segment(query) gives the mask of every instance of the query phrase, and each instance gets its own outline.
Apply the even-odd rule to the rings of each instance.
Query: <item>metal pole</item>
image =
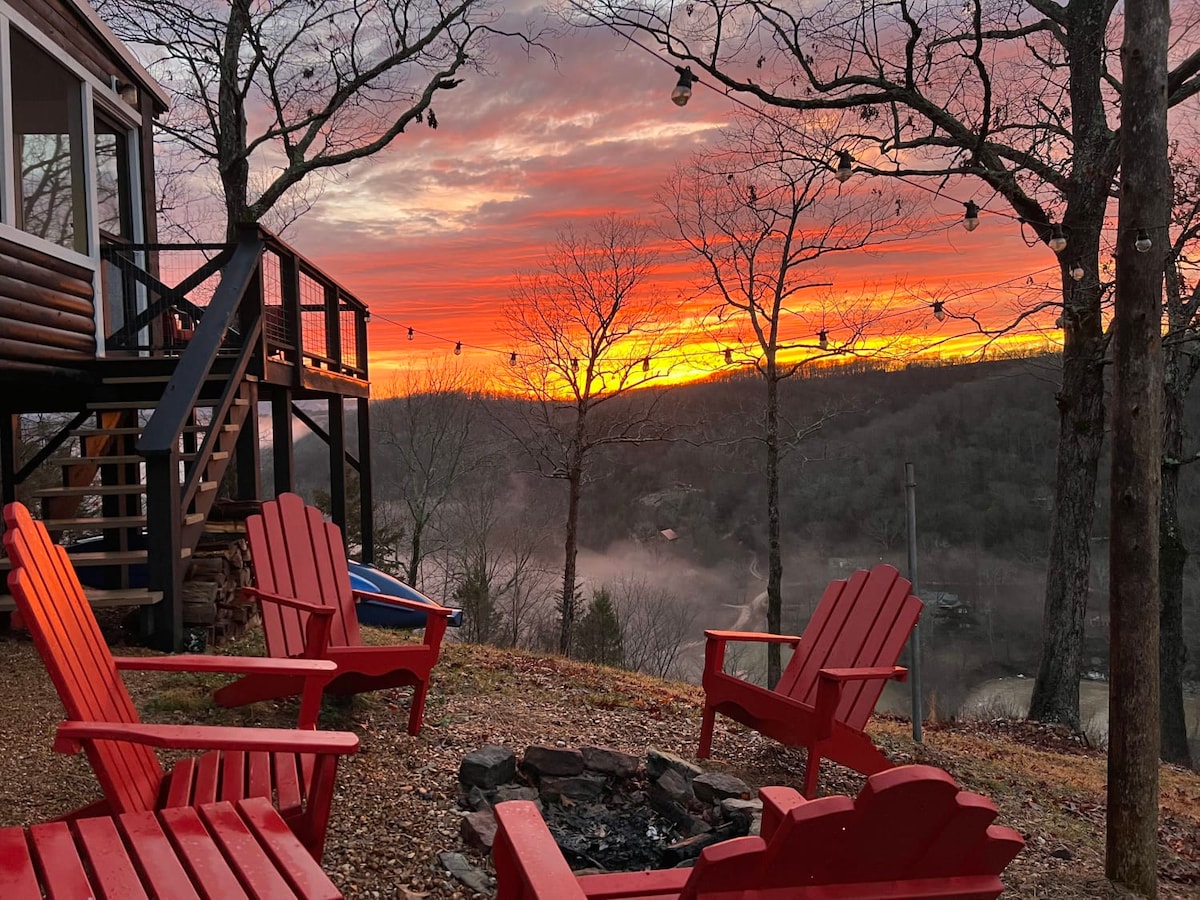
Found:
[[[912,631],[910,642],[910,671],[912,734],[915,742],[922,743],[923,706],[922,697],[920,625],[919,621]],[[908,577],[912,585],[911,589],[914,595],[919,594],[915,494],[916,484],[913,464],[909,461],[905,466],[906,509],[907,514]]]

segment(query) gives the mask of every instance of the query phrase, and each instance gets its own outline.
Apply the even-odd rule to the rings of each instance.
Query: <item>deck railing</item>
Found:
[[[103,248],[106,301],[120,325],[104,339],[107,352],[129,352],[145,355],[179,355],[195,333],[234,250],[235,244],[115,244]],[[256,277],[260,286],[263,359],[367,381],[366,324],[369,313],[364,304],[302,255],[263,228],[256,229],[263,246]],[[236,351],[246,322],[233,324],[226,336],[224,351]]]

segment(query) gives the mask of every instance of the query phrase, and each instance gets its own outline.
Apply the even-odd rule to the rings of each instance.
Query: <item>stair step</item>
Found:
[[[162,373],[146,376],[114,376],[104,377],[100,380],[103,384],[118,385],[162,383],[168,382],[173,378],[173,374]],[[205,381],[227,381],[229,377],[227,373],[209,373]]]
[[[63,496],[116,495],[145,494],[146,490],[145,485],[132,484],[128,485],[102,485],[64,486],[42,489],[34,492],[33,496],[40,498]]]
[[[92,608],[106,608],[151,605],[161,602],[163,595],[162,591],[150,591],[142,589],[101,589],[85,588],[85,594]],[[16,609],[15,602],[11,595],[4,594],[0,596],[0,612],[10,612]]]
[[[69,559],[74,567],[78,568],[82,566],[121,566],[146,562],[149,552],[145,550],[107,550],[99,551],[69,554]],[[12,567],[11,561],[6,558],[0,560],[0,571],[9,571]],[[180,555],[181,559],[191,558],[192,553],[191,548],[183,548]]]
[[[137,426],[128,426],[126,427],[100,428],[78,428],[72,433],[77,437],[133,436],[140,435],[143,429]],[[189,433],[206,432],[212,429],[210,424],[185,425],[184,432]],[[226,429],[232,430],[227,424]]]
[[[116,464],[135,464],[144,462],[144,458],[138,455],[73,456],[55,457],[47,461],[50,465],[67,466],[85,464],[93,465]],[[225,451],[215,451],[210,458],[214,460],[222,460],[228,457],[229,453]],[[180,459],[184,461],[192,461],[198,457],[199,453],[180,453]]]
[[[145,516],[131,516],[101,517],[100,516],[42,520],[47,530],[89,530],[100,531],[144,527],[147,521]],[[182,525],[187,526],[199,524],[206,518],[200,513],[185,514]]]

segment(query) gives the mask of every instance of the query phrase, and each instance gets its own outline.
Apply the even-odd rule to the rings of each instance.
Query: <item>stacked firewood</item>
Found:
[[[185,629],[205,631],[208,646],[214,646],[241,633],[255,610],[254,604],[244,602],[240,589],[251,582],[248,544],[243,537],[230,534],[207,535],[189,561],[183,585],[183,614]]]

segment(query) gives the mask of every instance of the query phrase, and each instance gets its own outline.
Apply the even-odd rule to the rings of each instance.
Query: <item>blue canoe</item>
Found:
[[[434,603],[431,599],[405,583],[369,564],[349,561],[351,586],[357,590],[400,597],[424,603]],[[376,601],[362,600],[357,605],[358,620],[361,624],[385,627],[404,628],[424,628],[426,616],[422,613]],[[461,627],[463,612],[455,609],[447,622],[452,627]]]

